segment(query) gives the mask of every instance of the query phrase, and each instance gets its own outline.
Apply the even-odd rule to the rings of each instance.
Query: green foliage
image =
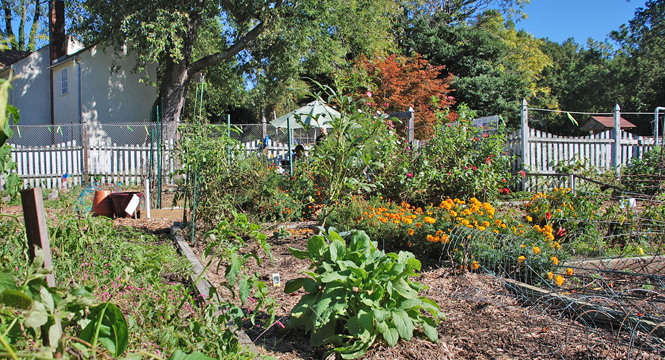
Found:
[[[401,188],[402,193],[397,197],[394,189],[389,196],[394,199],[399,199],[416,204],[438,203],[441,199],[446,197],[468,199],[474,197],[484,200],[494,199],[498,196],[499,190],[506,187],[511,181],[510,166],[511,159],[504,152],[506,134],[502,126],[496,133],[485,133],[470,123],[474,115],[463,116],[467,112],[461,111],[462,115],[455,125],[441,122],[437,127],[433,138],[402,162],[404,169],[401,174],[397,173],[393,178],[409,184]]]
[[[9,338],[8,342],[3,341],[4,350],[12,357],[36,354],[32,352],[16,351],[20,347],[25,347],[29,338],[38,339],[40,334],[46,337],[50,346],[40,351],[45,356],[50,356],[55,352],[62,353],[64,346],[62,330],[84,328],[79,337],[90,343],[92,348],[79,348],[86,354],[97,346],[97,340],[117,358],[126,351],[129,339],[125,317],[115,304],[107,303],[93,306],[93,297],[90,288],[76,287],[53,288],[48,286],[46,278],[53,269],[43,269],[44,255],[41,249],[37,249],[35,258],[24,275],[12,270],[0,272],[0,304],[7,306],[10,314],[15,316],[14,321],[3,331]],[[31,335],[26,339],[26,332]]]
[[[381,185],[383,178],[377,177],[388,164],[389,159],[393,158],[394,150],[401,140],[392,130],[385,114],[375,113],[363,105],[366,99],[354,100],[351,96],[345,95],[347,90],[357,88],[359,78],[355,75],[345,83],[338,83],[338,90],[328,86],[321,86],[328,96],[327,103],[338,105],[341,116],[332,120],[332,134],[320,141],[311,153],[307,171],[312,174],[315,182],[322,187],[322,198],[327,211],[319,220],[322,224],[332,209],[348,202],[353,194],[371,191]]]
[[[628,165],[622,169],[621,184],[628,190],[638,193],[650,195],[655,195],[662,192],[662,184],[665,173],[665,168],[663,165],[662,150],[659,146],[647,152],[640,158],[632,158]]]
[[[311,346],[332,344],[336,352],[346,359],[360,358],[379,336],[390,346],[394,346],[400,338],[410,340],[415,329],[421,327],[429,340],[438,342],[437,323],[442,315],[438,306],[435,302],[424,297],[419,297],[418,293],[426,287],[410,280],[421,269],[421,264],[411,253],[405,252],[387,254],[377,249],[377,245],[362,231],[350,232],[348,248],[342,237],[331,229],[326,236],[313,236],[308,242],[307,250],[289,249],[296,258],[311,260],[313,271],[305,272],[309,277],[290,280],[285,286],[285,293],[292,293],[302,288],[307,292],[292,311],[289,327],[304,326],[307,331],[311,331]],[[432,317],[425,316],[423,312],[428,312]]]

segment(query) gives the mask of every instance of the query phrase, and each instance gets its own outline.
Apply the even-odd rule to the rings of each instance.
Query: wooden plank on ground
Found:
[[[189,260],[193,267],[193,272],[191,276],[193,284],[199,276],[203,273],[204,267],[188,245],[183,236],[182,231],[179,227],[175,225],[171,227],[171,232],[174,236],[174,240],[178,251],[182,254]],[[211,282],[204,273],[202,280],[196,285],[196,292],[201,295],[208,297],[212,288]],[[259,354],[257,347],[255,345],[242,329],[238,331],[239,341],[241,345],[249,348],[255,355]],[[212,301],[220,302],[220,298],[219,294],[215,292]]]
[[[505,285],[509,290],[521,295],[528,297],[530,301],[540,304],[546,304],[551,307],[560,309],[565,312],[571,314],[574,320],[590,324],[610,326],[614,330],[629,330],[639,328],[640,331],[661,338],[665,338],[665,328],[661,326],[663,322],[656,322],[649,319],[619,311],[609,308],[576,299],[559,293],[555,291],[544,289],[507,278],[503,279]]]

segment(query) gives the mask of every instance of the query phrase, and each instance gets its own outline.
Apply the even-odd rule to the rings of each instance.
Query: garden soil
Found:
[[[558,313],[551,313],[544,309],[527,306],[507,291],[499,279],[490,275],[455,271],[445,268],[423,269],[415,280],[430,287],[421,294],[436,301],[446,315],[446,320],[439,323],[439,343],[432,343],[416,332],[414,338],[409,341],[401,341],[393,348],[377,342],[361,359],[546,359],[555,358],[578,359],[602,359],[625,358],[628,347],[614,336],[605,329],[590,329]],[[289,313],[304,293],[303,289],[293,294],[284,294],[283,286],[288,280],[303,276],[301,272],[308,269],[308,262],[297,259],[290,254],[288,247],[306,249],[307,240],[314,234],[314,230],[296,225],[288,237],[277,237],[272,233],[268,234],[275,262],[270,261],[258,247],[247,249],[258,251],[262,260],[261,266],[251,262],[246,271],[260,273],[263,280],[272,285],[272,274],[280,273],[282,287],[271,287],[269,295],[277,302],[276,317],[283,325],[288,325]],[[254,327],[248,322],[245,331],[257,346],[262,354],[285,360],[310,359],[314,360],[325,359],[326,350],[309,347],[309,336],[302,328],[294,329],[282,328],[276,323],[266,331],[264,327]],[[172,224],[170,220],[156,219],[116,219],[114,225],[141,228],[147,232],[166,233]],[[223,282],[223,266],[216,272],[217,264],[213,263],[208,272],[209,277],[223,297],[230,296],[230,292],[219,285]],[[631,358],[662,358],[655,354],[634,351]],[[193,250],[200,258],[203,251],[203,246],[193,246]]]

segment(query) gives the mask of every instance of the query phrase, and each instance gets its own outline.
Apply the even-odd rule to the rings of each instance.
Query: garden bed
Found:
[[[621,358],[630,348],[634,355],[637,350],[620,341],[607,341],[615,335],[605,329],[595,329],[590,333],[588,328],[556,312],[550,312],[543,308],[526,306],[515,295],[510,293],[499,278],[486,274],[453,271],[445,268],[432,268],[423,271],[416,280],[428,286],[429,290],[422,294],[437,302],[448,318],[439,324],[439,344],[428,342],[421,334],[408,342],[400,341],[396,347],[391,348],[379,343],[370,349],[363,358],[392,359],[416,358],[423,359],[496,358],[501,359],[520,358],[547,358],[562,355],[568,358]],[[282,359],[321,359],[326,350],[309,347],[309,335],[302,329],[288,330],[275,325],[264,333],[264,328],[248,325],[244,329],[263,354]],[[300,273],[308,268],[308,262],[297,259],[290,254],[287,247],[306,248],[307,239],[314,234],[314,230],[305,228],[292,229],[289,237],[269,237],[275,263],[264,257],[261,267],[251,262],[249,272],[260,272],[262,280],[272,283],[272,273],[280,273],[282,285],[291,279],[301,277]],[[290,312],[305,291],[285,295],[282,287],[271,287],[269,295],[280,305],[276,309],[276,319],[285,325],[288,321]],[[224,273],[215,273],[216,263],[208,270],[208,276],[223,297],[231,295],[221,285]],[[660,358],[660,356],[648,353],[640,353],[643,358]],[[200,257],[202,246],[193,250]]]

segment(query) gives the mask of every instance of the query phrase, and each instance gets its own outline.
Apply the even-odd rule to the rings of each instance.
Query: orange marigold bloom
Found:
[[[415,231],[413,229],[409,229],[408,232],[409,235],[414,235]]]
[[[560,275],[556,275],[555,279],[554,277],[554,281],[555,281],[557,285],[561,286],[564,282],[565,281],[563,277]]]
[[[573,270],[572,268],[568,268],[566,271],[567,274],[569,275],[573,275]]]
[[[518,263],[522,264],[526,259],[525,256],[522,256],[518,257]]]
[[[424,222],[431,224],[433,224],[437,221],[434,218],[427,216],[424,218]]]
[[[477,270],[479,267],[479,263],[478,265],[477,261],[474,261],[471,265],[471,269],[473,270]]]
[[[553,279],[554,276],[552,272],[548,272],[547,274],[547,278],[550,280]]]
[[[417,222],[415,225],[416,228],[418,228],[422,227],[422,223],[421,222]]]
[[[427,235],[426,240],[430,242],[433,242],[434,240],[434,236],[430,235]]]
[[[559,263],[559,261],[557,257],[553,256],[552,255],[551,259],[554,265],[558,265]]]
[[[533,252],[536,254],[540,254],[541,253],[541,249],[537,246],[534,246],[533,248]]]

